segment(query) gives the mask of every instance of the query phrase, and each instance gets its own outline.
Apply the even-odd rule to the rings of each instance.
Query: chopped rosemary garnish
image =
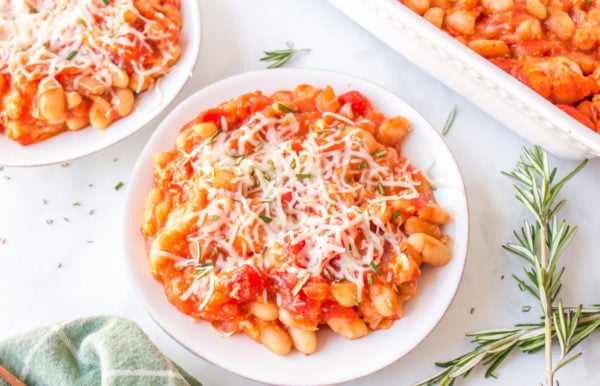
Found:
[[[400,216],[400,212],[396,210],[396,211],[393,212],[391,218],[393,220],[394,220]]]
[[[374,154],[376,158],[380,158],[386,156],[388,154],[386,149],[381,149],[377,151]]]
[[[271,159],[270,158],[267,162],[270,166],[272,170],[276,170],[275,164],[273,160]]]
[[[258,152],[264,148],[265,144],[263,141],[260,141],[257,145],[255,149],[255,152]]]
[[[367,277],[367,281],[369,285],[373,284],[374,278],[372,274],[368,274]]]
[[[352,244],[348,244],[348,250],[351,251],[352,251],[353,247],[352,248]]]
[[[115,190],[117,191],[121,189],[124,185],[125,184],[121,181],[119,181],[114,187]]]
[[[266,173],[263,172],[263,176],[266,181],[270,181],[272,180],[270,176]]]
[[[381,195],[384,195],[385,194],[385,190],[383,184],[380,182],[379,181],[376,185],[376,187],[378,191]]]
[[[29,14],[37,14],[38,12],[39,11],[35,8],[30,8],[29,10]]]
[[[295,175],[297,176],[296,177],[300,179],[309,179],[313,176],[309,173],[299,173]]]
[[[450,112],[448,117],[447,118],[444,126],[442,130],[442,135],[444,135],[445,136],[448,132],[454,121],[456,114],[457,110],[457,106],[455,105],[454,105]]]
[[[271,51],[262,51],[266,55],[258,60],[266,62],[273,62],[266,68],[275,68],[283,66],[287,62],[294,56],[299,53],[304,52],[311,51],[308,49],[294,49],[294,44],[289,41],[286,44],[288,48],[287,49]]]
[[[211,221],[215,220],[219,217],[216,215],[210,215],[206,217],[208,218],[207,219]]]
[[[355,306],[358,307],[359,307],[359,303],[357,298],[353,295],[351,295],[352,300]]]
[[[338,278],[335,282],[337,283],[341,283],[346,281],[345,277],[340,277],[342,278]]]
[[[216,142],[216,138],[224,131],[222,129],[218,129],[216,133],[210,138],[209,143],[210,144],[214,144]]]
[[[296,166],[296,160],[297,159],[293,158],[290,163],[290,167],[293,168],[297,167]]]
[[[251,165],[250,168],[250,176],[254,176],[255,174],[256,169],[254,165]]]
[[[367,164],[366,162],[363,162],[359,164],[359,169],[361,169],[361,170],[365,168],[366,168]]]
[[[108,6],[110,4],[109,0],[102,0],[104,4]]]
[[[196,244],[196,251],[195,264],[199,264],[201,260],[202,256],[202,247],[200,241],[197,241]]]
[[[369,265],[370,265],[371,269],[374,271],[377,276],[381,276],[381,273],[379,269],[375,263],[374,261],[371,261]]]
[[[194,276],[195,280],[199,280],[205,276],[207,276],[213,269],[213,263],[209,261],[209,262],[203,264],[199,264],[195,266],[195,274]]]
[[[266,223],[268,224],[272,222],[273,219],[265,215],[261,214],[257,215]]]
[[[66,60],[70,60],[74,58],[77,55],[78,51],[76,50],[72,50],[65,58]]]
[[[300,112],[280,102],[277,102],[277,108],[281,111],[287,113],[293,113],[295,114]]]
[[[304,274],[304,275],[297,283],[294,287],[292,291],[293,296],[297,296],[300,291],[307,282],[311,276],[309,272],[308,272]]]

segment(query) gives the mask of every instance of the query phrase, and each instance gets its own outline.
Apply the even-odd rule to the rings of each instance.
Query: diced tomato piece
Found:
[[[285,249],[287,253],[293,256],[297,255],[305,248],[306,244],[306,240],[302,240],[296,244],[286,244]]]
[[[219,108],[211,108],[202,112],[196,117],[196,121],[203,122],[212,122],[218,125],[220,125],[222,117],[225,116],[225,112],[223,109]]]
[[[281,201],[284,203],[289,203],[293,198],[293,193],[290,191],[283,193],[281,197]]]
[[[242,265],[234,273],[231,278],[228,286],[230,297],[240,303],[246,303],[255,299],[262,294],[265,288],[266,281],[263,275],[259,273],[256,269],[249,265]]]
[[[322,308],[322,316],[323,320],[327,320],[331,318],[342,318],[351,321],[359,316],[354,308],[355,307],[342,307],[339,303],[332,301],[328,301],[323,303]]]
[[[360,116],[364,116],[368,113],[373,110],[372,106],[370,102],[364,95],[357,91],[352,90],[338,96],[338,100],[342,106],[347,103],[350,104],[354,113]]]

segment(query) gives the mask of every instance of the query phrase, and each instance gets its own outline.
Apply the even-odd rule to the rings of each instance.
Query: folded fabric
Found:
[[[41,328],[0,341],[0,365],[28,385],[193,385],[202,385],[200,383],[162,354],[136,323],[114,316],[94,316],[74,320]],[[0,386],[9,384],[0,377]]]

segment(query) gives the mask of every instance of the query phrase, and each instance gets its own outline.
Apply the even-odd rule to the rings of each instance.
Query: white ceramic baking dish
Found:
[[[402,5],[398,0],[328,0],[337,8],[409,60],[466,98],[531,143],[540,145],[557,156],[570,159],[594,158],[600,156],[600,136],[575,120],[527,87],[477,54]]]

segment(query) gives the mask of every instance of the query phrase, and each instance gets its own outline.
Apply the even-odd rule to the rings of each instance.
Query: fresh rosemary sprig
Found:
[[[558,258],[572,239],[576,231],[576,227],[571,227],[563,220],[559,222],[557,214],[567,201],[557,201],[558,194],[567,181],[585,166],[586,161],[582,161],[571,172],[556,182],[557,169],[549,167],[546,153],[537,145],[530,149],[525,149],[513,172],[502,172],[515,182],[516,197],[529,211],[536,221],[532,225],[526,220],[519,233],[514,233],[516,241],[505,245],[504,249],[523,259],[528,267],[523,266],[524,278],[513,275],[519,286],[537,299],[542,311],[542,321],[534,324],[517,325],[513,328],[488,330],[468,334],[477,345],[474,350],[452,360],[435,364],[446,369],[423,381],[417,385],[453,385],[458,377],[466,377],[474,367],[480,364],[487,367],[485,377],[494,376],[494,372],[513,350],[517,349],[525,353],[533,353],[544,349],[546,360],[545,378],[547,386],[553,386],[555,372],[581,355],[580,353],[569,356],[574,347],[594,331],[600,328],[600,304],[588,309],[563,307],[562,302],[555,306],[561,287],[561,278],[565,268],[557,268]],[[552,344],[555,339],[560,345],[560,355],[555,363],[552,359]]]
[[[571,178],[587,163],[582,162],[573,170],[555,184],[556,168],[550,169],[546,153],[538,145],[531,150],[524,151],[514,171],[503,173],[515,182],[516,197],[529,211],[535,217],[535,224],[530,225],[526,220],[521,230],[521,235],[515,234],[517,242],[503,246],[506,250],[522,258],[529,265],[529,269],[524,268],[525,280],[515,277],[519,285],[535,296],[540,304],[545,324],[546,381],[548,386],[552,386],[554,372],[560,367],[566,353],[562,350],[560,359],[554,366],[552,362],[552,331],[554,327],[558,336],[566,336],[567,331],[561,331],[561,325],[554,323],[553,305],[561,289],[560,280],[564,271],[564,267],[557,270],[557,260],[576,231],[576,227],[571,228],[563,219],[559,224],[557,214],[567,201],[561,200],[555,203],[559,192],[567,181]],[[561,350],[565,348],[561,343]],[[560,302],[558,307],[562,309]]]
[[[416,385],[438,385],[447,386],[454,385],[459,376],[466,377],[479,364],[487,367],[485,377],[495,377],[494,372],[515,348],[524,353],[531,354],[538,352],[545,347],[545,322],[534,324],[520,324],[508,329],[498,329],[479,331],[467,334],[477,346],[474,350],[450,361],[435,364],[445,369],[441,372],[421,382]],[[553,337],[566,332],[565,339],[559,337],[559,343],[561,347],[561,352],[568,352],[595,330],[600,329],[600,305],[596,305],[588,309],[579,308],[575,309],[565,309],[561,306],[553,309],[553,313],[557,319],[563,320],[562,324],[556,323],[553,329]],[[554,371],[582,355],[578,353],[561,362],[561,366],[557,367]],[[569,347],[569,350],[562,349],[562,344]]]
[[[287,41],[286,44],[288,48],[287,49],[271,51],[262,51],[266,55],[258,60],[263,61],[272,62],[267,68],[271,69],[283,66],[287,62],[294,56],[299,53],[311,51],[308,49],[295,49],[293,42]]]

